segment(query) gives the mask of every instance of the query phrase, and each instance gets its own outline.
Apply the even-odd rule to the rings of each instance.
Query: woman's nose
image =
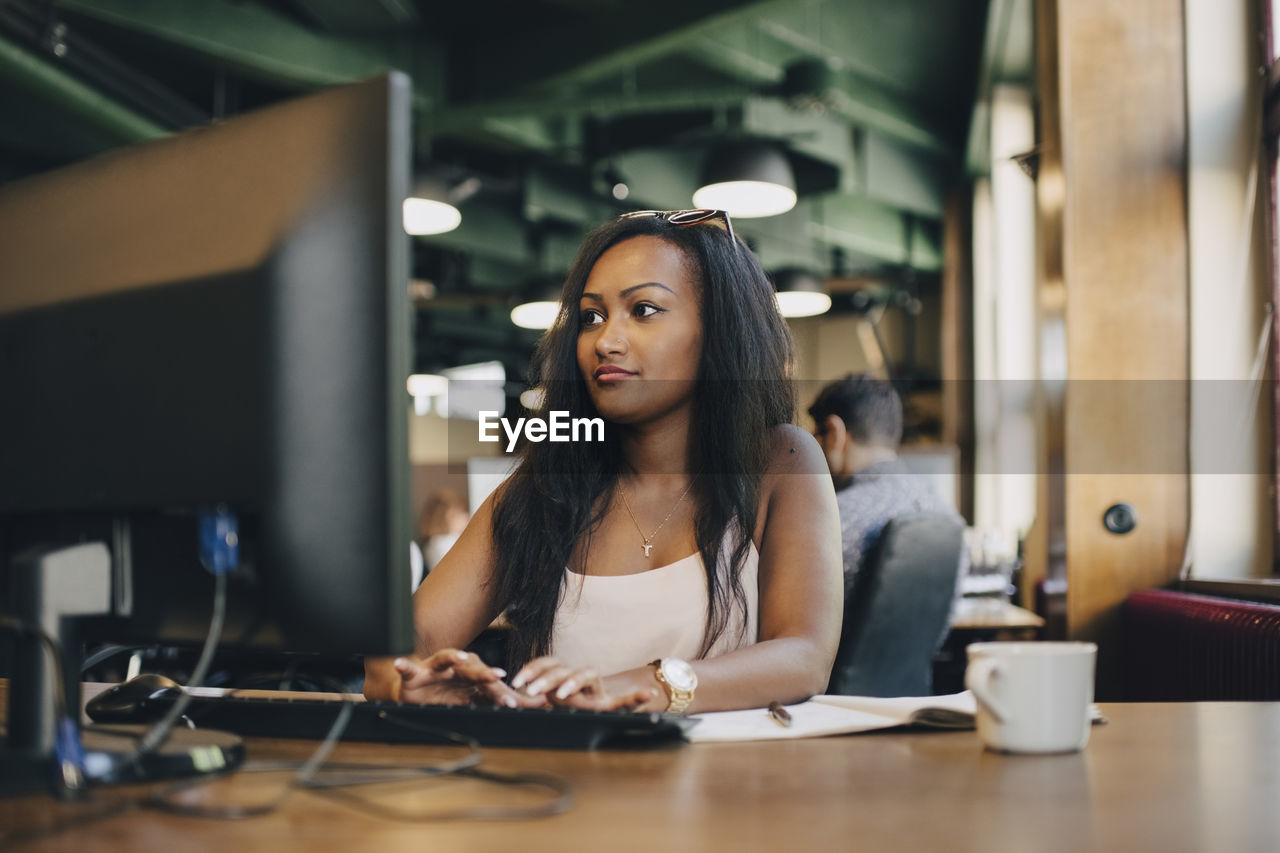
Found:
[[[597,353],[603,356],[608,355],[625,353],[628,347],[626,336],[620,325],[614,321],[609,321],[604,327],[596,340],[596,347]]]

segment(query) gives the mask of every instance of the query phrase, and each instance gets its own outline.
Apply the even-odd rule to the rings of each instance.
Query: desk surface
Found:
[[[1038,628],[1044,626],[1044,620],[1035,613],[998,598],[966,597],[959,600],[951,616],[950,627],[954,630],[974,630]]]
[[[572,752],[489,749],[484,766],[498,771],[551,771],[572,783],[577,803],[567,814],[535,820],[508,822],[403,823],[379,819],[313,793],[295,792],[278,812],[232,823],[185,818],[121,806],[111,817],[20,846],[20,850],[101,851],[239,850],[516,851],[617,850],[879,850],[1068,851],[1280,851],[1280,703],[1182,703],[1178,704],[1103,704],[1111,723],[1096,728],[1084,753],[1047,757],[1006,756],[983,751],[974,733],[889,731],[833,738],[744,744],[699,744],[652,752]],[[0,830],[48,826],[115,803],[129,804],[144,788],[99,788],[90,804],[64,805],[42,795],[0,800]],[[409,808],[496,801],[506,795],[472,780],[446,779],[361,791],[386,803]],[[434,756],[430,748],[355,744],[339,747],[336,760],[427,762]],[[279,789],[283,777],[241,773],[210,790],[219,798],[258,799]],[[250,740],[250,760],[303,759],[314,745],[307,741]]]

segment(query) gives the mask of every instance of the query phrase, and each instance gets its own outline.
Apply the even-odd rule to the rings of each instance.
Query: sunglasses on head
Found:
[[[737,241],[727,212],[723,210],[709,209],[690,209],[662,211],[654,210],[635,211],[622,214],[617,218],[624,219],[647,217],[655,217],[676,226],[691,225],[709,222],[726,231],[732,240]]]

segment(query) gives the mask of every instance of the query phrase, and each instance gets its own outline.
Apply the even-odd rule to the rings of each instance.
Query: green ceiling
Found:
[[[415,274],[452,298],[452,328],[474,323],[496,347],[527,348],[528,336],[503,326],[502,301],[525,283],[558,274],[589,226],[621,210],[601,180],[606,167],[619,171],[633,188],[628,207],[689,207],[702,153],[714,141],[739,134],[785,141],[798,172],[801,202],[787,215],[740,225],[767,267],[801,263],[822,272],[890,274],[908,264],[927,275],[941,267],[941,213],[945,196],[981,159],[982,133],[970,126],[993,82],[1030,75],[1029,0],[649,0],[483,0],[450,4],[415,0],[0,0],[0,181],[327,85],[362,79],[394,66],[414,77],[418,161],[468,185],[463,226],[452,234],[416,240]]]

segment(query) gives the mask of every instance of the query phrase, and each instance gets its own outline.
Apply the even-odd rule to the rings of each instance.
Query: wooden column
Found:
[[[1045,92],[1044,110],[1056,109],[1055,119],[1042,125],[1051,139],[1040,189],[1041,208],[1046,204],[1045,178],[1059,182],[1062,290],[1067,381],[1062,407],[1064,477],[1050,478],[1049,488],[1060,489],[1065,518],[1068,635],[1099,642],[1099,697],[1122,697],[1118,608],[1127,593],[1176,579],[1186,543],[1188,515],[1188,270],[1183,6],[1181,0],[1047,0],[1040,26],[1054,28],[1057,57],[1057,92]],[[1137,510],[1137,527],[1123,536],[1107,531],[1102,522],[1107,507],[1125,501]]]
[[[971,522],[974,510],[973,347],[972,218],[973,197],[971,192],[953,190],[946,200],[943,243],[944,261],[941,283],[940,361],[943,392],[942,442],[959,448],[959,511]]]

